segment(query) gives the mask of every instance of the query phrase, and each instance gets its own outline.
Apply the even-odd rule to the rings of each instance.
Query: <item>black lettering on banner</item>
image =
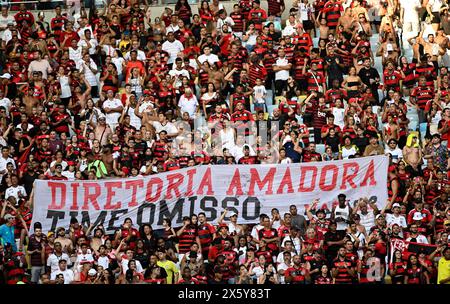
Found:
[[[93,226],[103,225],[105,221],[107,215],[107,211],[103,210],[103,212],[102,210],[93,224]],[[82,221],[81,225],[89,227],[91,224],[91,220],[88,211],[82,211]]]
[[[227,206],[229,202],[233,203],[233,206],[239,206],[239,200],[235,197],[226,197],[222,202],[222,207],[223,209],[227,209],[228,207],[228,214],[230,214],[232,212],[239,213],[237,208]],[[227,216],[223,219],[227,221],[231,220],[230,219],[229,216]]]
[[[197,199],[197,196],[191,196],[193,197],[188,197],[188,199],[190,202],[190,214],[188,215],[192,216],[195,212],[196,203]]]
[[[108,227],[105,229],[109,231],[114,231],[120,228],[120,224],[118,228],[117,226],[116,228],[115,223],[118,219],[119,221],[120,216],[117,216],[121,214],[126,214],[128,213],[128,209],[121,209],[119,210],[115,210],[111,212],[111,216],[109,221],[108,223]]]
[[[212,196],[206,196],[202,198],[200,202],[200,207],[205,213],[207,220],[208,221],[212,221],[216,219],[217,217],[217,211],[216,207],[218,206],[218,203],[216,198]],[[206,206],[206,202],[208,202],[211,201],[212,203],[212,207],[208,207]],[[210,216],[207,215],[207,212],[210,212]]]
[[[177,202],[175,204],[174,208],[170,212],[168,206],[165,200],[161,200],[160,203],[160,208],[158,225],[162,225],[163,221],[164,218],[168,218],[172,222],[175,217],[177,214],[176,224],[180,224],[182,223],[183,211],[183,206],[185,199],[183,198],[179,198]]]
[[[76,219],[78,215],[78,211],[70,211],[69,213],[70,221],[73,217],[74,218]]]
[[[137,220],[137,225],[141,226],[143,224],[141,223],[146,223],[153,224],[155,215],[155,211],[156,207],[155,204],[151,203],[141,203],[139,207],[137,213],[137,217],[136,222]],[[144,222],[142,219],[144,210],[148,208],[150,208],[150,214],[147,222],[145,219]]]
[[[60,220],[64,219],[65,215],[65,212],[63,211],[58,211],[48,210],[47,215],[47,219],[52,219],[52,222],[50,231],[55,231],[58,223],[58,220]]]
[[[254,220],[258,218],[259,218],[261,210],[261,205],[259,200],[255,197],[249,197],[244,201],[243,205],[243,209],[242,216],[245,220]],[[248,212],[248,205],[253,203],[254,204],[255,204],[254,208],[251,209],[255,211],[254,212],[253,215],[249,215]]]

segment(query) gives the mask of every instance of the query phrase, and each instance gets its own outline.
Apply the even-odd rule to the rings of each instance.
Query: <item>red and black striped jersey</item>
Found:
[[[317,71],[322,72],[325,76],[325,71],[324,66],[325,68],[325,62],[323,58],[318,58],[314,59],[311,59],[309,62],[310,66],[311,65],[314,63],[318,64],[317,65]]]
[[[233,12],[229,14],[230,18],[234,21],[234,25],[232,27],[233,32],[241,33],[244,32],[244,22],[246,19],[243,13],[237,13]]]
[[[259,64],[250,64],[249,69],[249,80],[250,84],[252,87],[255,86],[256,82],[257,77],[258,78],[262,79],[263,84],[267,75],[267,71],[264,66],[262,66]]]
[[[268,0],[268,14],[271,15],[277,16],[280,15],[281,17],[281,8],[285,6],[284,1],[285,0]]]
[[[256,156],[244,156],[240,158],[238,162],[240,164],[258,164],[258,161]]]
[[[437,74],[434,65],[430,64],[420,64],[415,67],[415,70],[417,75],[417,79],[421,76],[425,76],[426,80],[426,85],[431,87],[434,86],[434,80],[436,80]]]
[[[336,284],[348,284],[352,283],[353,280],[352,276],[348,273],[348,268],[350,268],[354,267],[354,263],[353,263],[349,260],[346,258],[343,260],[339,260],[341,259],[337,258],[333,261],[332,266],[332,268],[338,270],[338,273],[336,275],[335,280]]]
[[[410,95],[416,99],[416,102],[420,109],[425,109],[426,105],[428,101],[434,98],[434,91],[432,87],[426,86],[420,86],[413,88]]]
[[[165,161],[163,167],[165,172],[166,171],[171,171],[180,169],[181,167],[178,161],[179,160],[169,159]]]
[[[267,17],[267,13],[264,9],[260,8],[256,9],[251,9],[249,12],[248,19],[254,23],[256,31],[257,30],[262,30],[262,23],[266,21]]]
[[[339,18],[341,17],[341,13],[343,9],[342,5],[338,2],[333,1],[329,1],[324,5],[323,12],[326,13],[327,26],[330,27],[336,27],[338,23]]]
[[[168,152],[168,144],[166,141],[158,140],[156,141],[155,141],[152,148],[153,154],[159,162],[164,161],[164,157]]]
[[[50,23],[50,27],[53,32],[55,36],[55,40],[58,41],[59,41],[60,35],[62,33],[62,29],[64,25],[67,20],[67,18],[62,16],[57,16],[53,18],[52,18]]]
[[[307,56],[301,56],[300,53],[296,52],[295,57],[293,59],[294,79],[297,80],[297,81],[305,78],[305,74],[303,74],[303,67],[305,63],[305,59],[309,57]]]
[[[314,258],[314,252],[310,253],[306,252],[301,255],[301,259],[302,263],[304,263],[312,261]]]
[[[309,54],[310,48],[313,44],[311,37],[307,32],[306,34],[306,32],[301,35],[295,35],[292,39],[292,43],[300,48],[301,47],[305,48]]]
[[[305,74],[307,81],[307,90],[310,91],[314,91],[318,92],[321,90],[318,88],[322,87],[323,89],[322,83],[323,85],[326,81],[326,79],[324,75],[320,72],[309,72]]]
[[[204,250],[208,248],[211,243],[213,239],[214,234],[216,231],[215,227],[209,223],[204,223],[206,224],[200,224],[198,227],[198,235],[202,246],[202,250]]]
[[[264,228],[260,230],[259,229],[258,234],[259,240],[265,240],[269,239],[276,238],[278,237],[278,233],[276,229],[275,228],[271,228],[267,229]],[[272,243],[267,243],[267,247],[273,252],[278,250],[278,247],[277,242],[270,242]]]
[[[404,66],[401,68],[405,77],[403,80],[403,85],[409,87],[413,86],[416,80],[416,76],[415,71],[416,64],[414,63],[409,63],[408,65]]]
[[[249,19],[249,13],[252,7],[251,0],[240,0],[239,3],[238,3],[244,18],[247,20]]]
[[[314,284],[319,285],[333,284],[333,282],[332,278],[327,276],[328,277],[325,277],[321,275],[315,279]]]
[[[190,247],[194,242],[195,244],[196,238],[198,235],[198,231],[197,227],[193,225],[188,225],[184,230],[178,238],[179,242],[179,252],[180,254],[184,254],[190,251]]]
[[[21,27],[23,21],[26,21],[30,27],[34,25],[35,20],[34,16],[31,12],[27,11],[23,12],[20,11],[14,15],[14,18],[16,22],[18,27]]]
[[[386,90],[392,89],[396,91],[400,91],[400,81],[402,80],[402,76],[400,72],[396,70],[389,71],[387,69],[383,71],[383,79]]]
[[[407,277],[407,284],[421,284],[421,278],[424,272],[422,266],[414,268],[408,268],[405,273]]]
[[[291,285],[292,284],[304,284],[306,283],[306,279],[305,275],[307,274],[308,270],[305,268],[301,266],[300,267],[296,267],[295,265],[285,270],[285,277],[292,277]]]

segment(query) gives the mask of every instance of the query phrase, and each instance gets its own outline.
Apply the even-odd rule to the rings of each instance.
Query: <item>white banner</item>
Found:
[[[361,197],[374,198],[380,209],[384,207],[388,198],[387,191],[387,180],[388,156],[375,156],[341,161],[267,165],[217,165],[192,167],[170,172],[138,178],[100,180],[96,181],[74,181],[36,180],[33,218],[33,222],[41,222],[44,231],[55,230],[58,226],[68,227],[71,217],[76,217],[79,222],[87,226],[103,224],[108,233],[120,227],[126,217],[130,217],[134,224],[150,223],[154,229],[161,229],[163,218],[171,218],[173,227],[182,226],[182,217],[204,212],[210,222],[216,223],[224,209],[238,212],[238,223],[257,223],[261,213],[270,214],[272,208],[278,208],[281,214],[288,212],[290,204],[295,204],[301,213],[316,198],[320,198],[321,208],[327,207],[330,211],[333,204],[337,204],[337,195],[341,193],[346,194],[351,206]]]

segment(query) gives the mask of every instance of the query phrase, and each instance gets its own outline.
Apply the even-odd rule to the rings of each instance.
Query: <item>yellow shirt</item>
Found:
[[[444,279],[446,279],[450,277],[450,260],[447,260],[443,257],[439,260],[438,265],[438,277],[437,281],[439,285],[440,284],[439,282]],[[444,284],[450,284],[450,281],[448,281],[448,282]]]
[[[173,282],[174,274],[179,272],[179,271],[175,263],[171,261],[167,260],[163,262],[161,261],[157,261],[157,265],[164,268],[167,274],[167,284],[173,284]]]

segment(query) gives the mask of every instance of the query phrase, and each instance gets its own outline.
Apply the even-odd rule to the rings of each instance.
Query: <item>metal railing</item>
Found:
[[[62,0],[42,1],[2,1],[0,0],[0,5],[4,6],[8,6],[10,11],[18,11],[19,9],[20,4],[25,4],[25,7],[29,10],[50,10],[54,9],[57,5],[60,5],[64,10],[66,7],[66,0]]]
[[[67,0],[57,0],[39,1],[33,0],[27,1],[19,0],[21,1],[7,0],[0,0],[0,5],[7,5],[11,11],[19,11],[19,5],[23,3],[28,10],[53,10],[57,5],[61,5],[62,9],[67,9]],[[174,5],[176,4],[177,0],[144,0],[144,4],[151,6]],[[81,4],[87,9],[91,7],[92,3],[94,2],[96,7],[104,7],[106,3],[108,3],[111,1],[99,0],[80,0]],[[189,5],[197,5],[202,0],[188,0]],[[231,0],[224,0],[227,1],[233,1]]]

